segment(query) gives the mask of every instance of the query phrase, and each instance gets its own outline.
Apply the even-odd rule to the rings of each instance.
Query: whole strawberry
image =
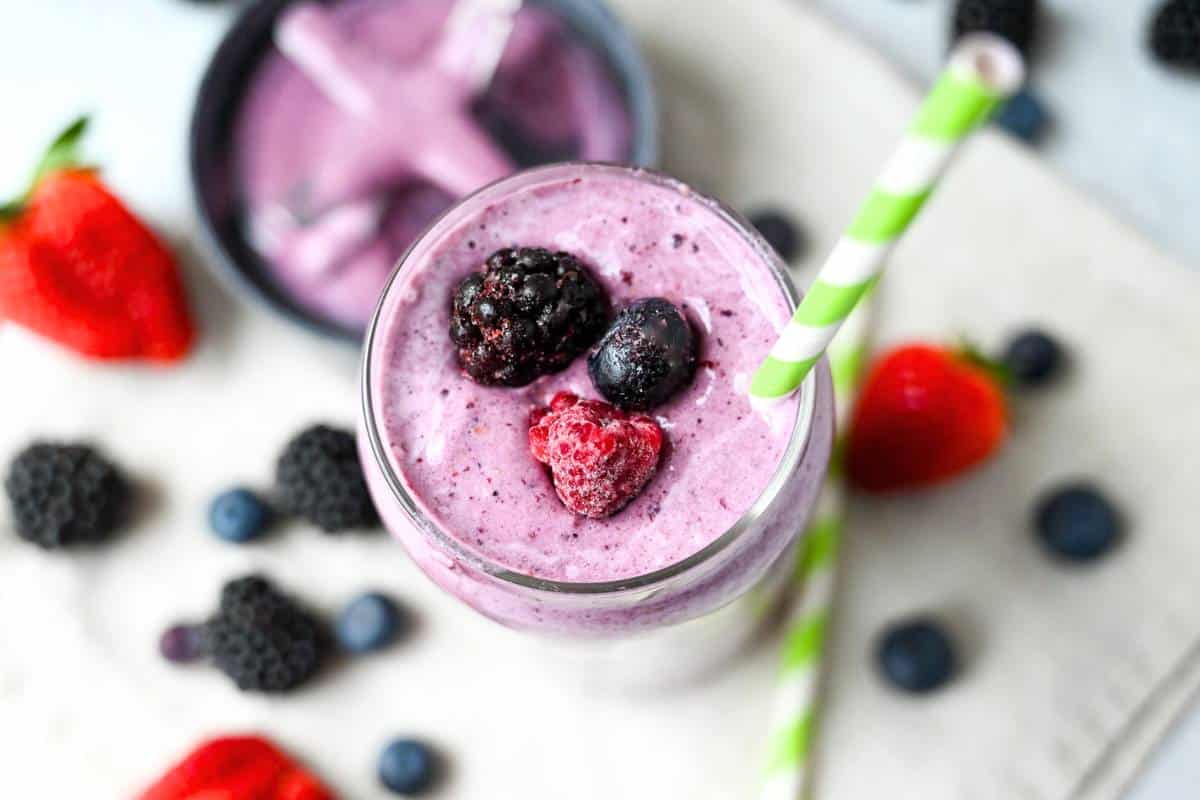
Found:
[[[846,471],[851,484],[866,491],[881,492],[920,488],[944,482],[983,462],[997,450],[1007,434],[1006,404],[998,371],[971,353],[922,344],[901,346],[879,358],[868,375],[852,417],[846,452]]]
[[[160,362],[176,362],[189,351],[194,335],[176,262],[162,242],[105,187],[94,169],[80,165],[76,151],[88,125],[85,117],[74,123],[55,140],[35,172],[31,188],[21,198],[0,207],[0,318],[8,319],[93,359],[143,359]]]

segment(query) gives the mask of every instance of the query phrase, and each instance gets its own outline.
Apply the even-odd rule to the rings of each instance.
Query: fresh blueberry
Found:
[[[349,652],[360,653],[379,650],[391,643],[395,638],[401,623],[401,612],[395,603],[385,595],[373,592],[358,596],[341,611],[336,622],[336,633],[341,646]]]
[[[236,488],[219,494],[213,501],[209,510],[209,522],[214,533],[220,538],[229,542],[244,543],[260,537],[270,522],[271,513],[269,508],[255,493],[243,488]]]
[[[389,743],[381,753],[378,766],[379,777],[384,786],[392,792],[404,795],[416,795],[422,793],[431,787],[434,781],[436,769],[436,756],[428,746],[418,741],[403,739],[397,739]]]
[[[1019,333],[1009,343],[1004,354],[1004,364],[1013,380],[1018,386],[1029,387],[1042,385],[1055,376],[1064,362],[1063,350],[1056,340],[1043,331],[1034,329]]]
[[[1043,133],[1048,121],[1048,116],[1040,100],[1028,90],[1024,90],[1012,97],[996,115],[995,122],[999,127],[1016,137],[1028,143],[1035,143]]]
[[[1071,562],[1087,562],[1102,556],[1114,547],[1120,537],[1122,525],[1120,515],[1112,503],[1094,486],[1080,483],[1060,488],[1049,493],[1038,503],[1035,512],[1035,528],[1040,541],[1055,555]]]
[[[203,626],[195,625],[178,624],[168,628],[161,636],[159,642],[159,649],[162,656],[168,661],[175,663],[187,663],[195,661],[205,655],[206,649]]]
[[[878,664],[885,678],[898,688],[911,693],[928,693],[945,685],[956,672],[957,662],[952,641],[939,623],[931,619],[917,618],[898,623],[886,629],[880,639],[877,652]]]
[[[691,381],[695,371],[697,344],[692,327],[679,309],[667,300],[659,298],[637,300],[617,316],[588,360],[589,373],[597,391],[614,405],[624,410],[645,411],[661,404]]]
[[[763,209],[749,215],[749,221],[776,251],[785,262],[790,262],[800,253],[802,241],[798,228],[794,221],[782,212],[774,209]]]

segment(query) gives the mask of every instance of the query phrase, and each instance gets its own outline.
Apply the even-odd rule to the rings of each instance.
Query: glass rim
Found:
[[[360,384],[362,423],[371,454],[383,476],[385,484],[410,521],[454,558],[489,576],[517,587],[564,595],[594,595],[619,593],[658,585],[705,564],[740,540],[771,507],[805,454],[811,436],[816,408],[816,370],[811,372],[800,387],[796,415],[787,447],[768,483],[744,514],[712,542],[689,556],[649,572],[615,580],[592,582],[557,581],[518,572],[467,548],[428,516],[394,469],[390,449],[385,445],[378,422],[372,389],[372,368],[382,313],[396,283],[414,252],[444,227],[450,217],[467,204],[521,182],[582,168],[649,181],[700,201],[753,246],[768,266],[792,313],[799,302],[799,294],[783,261],[757,230],[742,215],[725,204],[664,172],[650,168],[591,161],[568,161],[526,169],[493,182],[464,197],[438,216],[411,244],[397,262],[384,285],[368,325],[364,341]]]

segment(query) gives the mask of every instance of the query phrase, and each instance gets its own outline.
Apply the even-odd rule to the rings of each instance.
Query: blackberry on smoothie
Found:
[[[797,395],[764,411],[750,407],[748,379],[789,318],[796,297],[778,261],[764,241],[715,202],[658,173],[604,165],[566,164],[530,170],[484,189],[450,211],[417,242],[393,275],[369,332],[364,379],[363,459],[369,485],[386,524],[431,579],[478,610],[518,629],[574,636],[619,636],[697,618],[728,604],[785,564],[823,477],[831,443],[831,391],[823,371]]]

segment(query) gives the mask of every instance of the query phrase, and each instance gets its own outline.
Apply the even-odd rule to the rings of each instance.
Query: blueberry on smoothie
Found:
[[[589,375],[598,392],[617,407],[626,410],[646,411],[662,404],[692,381],[697,363],[697,345],[695,333],[683,313],[673,304],[663,298],[649,298],[636,301],[618,315],[588,360]]]
[[[956,672],[957,662],[952,639],[937,620],[925,618],[913,618],[895,624],[885,630],[880,638],[877,651],[877,661],[883,675],[894,687],[910,693],[919,694],[931,692],[947,684]]]
[[[608,322],[609,298],[581,261],[569,253],[527,247],[502,249],[489,256],[482,271],[465,277],[455,288],[452,300],[450,332],[460,365],[469,377],[483,385],[523,386],[543,375],[564,369],[599,338]]]

